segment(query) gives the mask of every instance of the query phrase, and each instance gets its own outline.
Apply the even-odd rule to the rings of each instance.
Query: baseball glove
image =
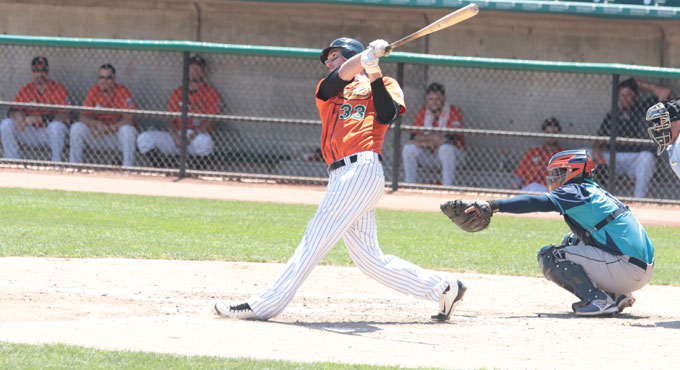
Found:
[[[463,230],[469,232],[475,232],[483,230],[489,226],[491,218],[493,214],[492,210],[488,202],[479,200],[472,202],[465,201],[460,199],[455,200],[443,203],[440,207],[443,213],[447,216],[459,227]],[[467,214],[465,210],[472,208]]]

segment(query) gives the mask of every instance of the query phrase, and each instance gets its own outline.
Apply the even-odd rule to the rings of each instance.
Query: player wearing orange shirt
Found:
[[[410,183],[417,183],[417,169],[419,165],[429,169],[442,169],[442,184],[451,187],[454,183],[457,166],[462,165],[465,157],[464,146],[464,139],[462,134],[452,135],[445,135],[434,132],[421,132],[417,131],[412,133],[411,137],[402,150],[402,154],[405,170],[405,182]],[[431,83],[426,90],[426,104],[418,112],[412,126],[431,127],[463,128],[463,113],[459,108],[446,101],[444,86],[438,83]]]
[[[8,117],[0,123],[0,134],[2,138],[3,150],[6,158],[15,159],[21,159],[19,148],[19,143],[31,147],[49,145],[52,150],[52,160],[60,163],[68,129],[68,111],[45,108],[13,107],[8,113]],[[46,57],[34,57],[31,63],[32,82],[22,87],[15,98],[14,102],[65,105],[69,105],[69,94],[65,87],[57,82],[49,79],[49,65]]]
[[[205,81],[205,74],[206,62],[202,57],[194,56],[190,58],[189,75],[189,102],[188,113],[218,114],[221,112],[222,98],[218,91]],[[158,149],[161,153],[177,155],[181,144],[181,119],[177,118],[168,122],[168,132],[154,131],[147,131],[139,135],[137,142],[138,147],[141,153],[146,153],[153,149]],[[215,127],[216,123],[214,119],[196,118],[188,118],[188,124],[187,137],[189,145],[186,152],[190,155],[205,156],[211,154],[214,149],[214,144],[211,134]],[[172,112],[181,112],[182,88],[178,87],[171,96],[168,110]]]
[[[384,190],[384,176],[381,161],[381,151],[387,127],[406,110],[402,90],[394,79],[382,76],[378,63],[379,57],[384,56],[387,42],[380,40],[373,41],[366,50],[357,40],[346,38],[335,39],[321,54],[320,59],[330,69],[330,74],[317,85],[316,102],[322,122],[321,149],[325,160],[329,165],[329,179],[326,195],[309,224],[298,247],[277,279],[269,288],[252,296],[248,301],[239,304],[217,303],[214,308],[219,315],[233,318],[266,320],[280,314],[292,299],[298,289],[318,262],[343,238],[351,258],[361,271],[383,284],[405,294],[440,303],[440,311],[431,318],[442,321],[448,320],[455,305],[461,300],[466,288],[462,283],[443,274],[427,270],[394,256],[383,254],[378,243],[374,209]]]
[[[135,166],[135,144],[137,133],[132,113],[106,113],[91,111],[83,111],[80,115],[80,121],[73,124],[70,133],[70,163],[79,163],[83,162],[83,151],[85,146],[102,150],[121,150],[123,154],[122,166]],[[98,83],[91,88],[86,96],[83,106],[102,108],[136,109],[131,93],[126,86],[116,83],[116,69],[110,64],[103,64],[98,71]]]
[[[531,148],[526,152],[515,171],[515,179],[514,184],[515,188],[523,191],[540,192],[549,192],[545,181],[548,174],[547,166],[550,159],[553,155],[564,150],[558,144],[558,138],[546,138],[544,145]],[[542,132],[548,134],[556,134],[561,132],[561,127],[559,122],[555,117],[551,117],[542,122]]]

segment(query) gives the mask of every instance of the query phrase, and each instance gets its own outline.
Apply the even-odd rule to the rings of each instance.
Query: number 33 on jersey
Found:
[[[345,87],[341,94],[326,101],[317,99],[316,103],[319,110],[322,122],[321,148],[325,161],[329,164],[348,155],[363,151],[371,151],[381,154],[385,133],[389,126],[376,122],[376,114],[369,82],[365,81],[353,81]],[[384,83],[393,100],[401,106],[400,115],[406,111],[402,89],[394,79],[387,77],[383,77]]]

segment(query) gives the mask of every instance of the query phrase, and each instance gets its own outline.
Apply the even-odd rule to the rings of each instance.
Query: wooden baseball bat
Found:
[[[386,48],[386,53],[398,47],[421,37],[438,31],[466,20],[478,14],[479,9],[477,4],[472,3],[464,7],[452,12],[421,29],[403,38],[390,44]]]

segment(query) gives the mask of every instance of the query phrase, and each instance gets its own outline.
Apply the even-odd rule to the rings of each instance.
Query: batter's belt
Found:
[[[349,163],[353,163],[357,162],[358,158],[358,154],[354,154],[331,163],[328,170],[329,172],[344,166],[347,164],[346,161],[349,161]],[[382,162],[382,157],[379,153],[378,155],[378,159]]]

